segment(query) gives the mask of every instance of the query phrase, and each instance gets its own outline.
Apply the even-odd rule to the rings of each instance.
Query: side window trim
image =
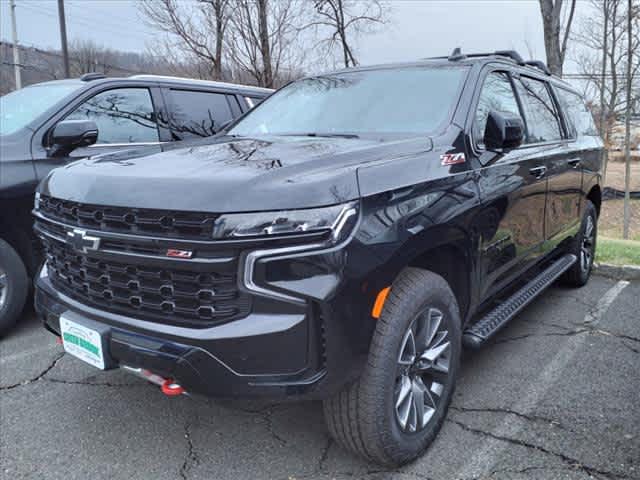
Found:
[[[558,92],[557,90],[561,88],[549,82],[548,87],[551,91],[552,97],[560,114],[564,131],[564,138],[570,141],[576,141],[578,137],[577,129],[572,130],[569,126],[570,123],[569,118],[569,113],[565,107],[562,103],[559,98]]]
[[[531,79],[529,80],[541,82],[546,89],[550,97],[557,115],[561,138],[557,139],[530,143],[526,141],[518,148],[527,148],[531,147],[549,145],[565,143],[569,142],[565,134],[561,111],[547,81],[534,76],[518,72],[513,82],[514,84],[516,79],[520,80],[523,86],[522,78]],[[528,138],[529,134],[528,121],[525,112],[523,101],[520,97],[520,89],[515,87],[515,92],[522,110],[522,115],[525,122],[525,130]]]

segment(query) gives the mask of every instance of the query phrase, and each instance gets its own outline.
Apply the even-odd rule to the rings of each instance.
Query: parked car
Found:
[[[101,369],[122,368],[158,383],[168,396],[188,392],[219,396],[256,396],[322,399],[329,432],[340,444],[370,460],[387,465],[399,465],[418,457],[435,437],[444,420],[459,371],[462,346],[479,347],[558,277],[576,287],[588,282],[593,260],[601,198],[600,175],[602,146],[582,98],[571,86],[550,75],[542,63],[527,64],[514,51],[466,56],[456,51],[453,55],[414,63],[355,68],[301,79],[281,89],[223,133],[196,146],[122,161],[110,157],[84,160],[51,172],[39,186],[35,205],[36,228],[45,245],[47,260],[37,279],[36,305],[47,329],[61,337],[66,351]]]
[[[213,135],[225,124],[241,115],[270,94],[272,90],[224,83],[147,75],[139,75],[126,78],[107,78],[98,74],[87,74],[79,79],[45,82],[18,90],[0,98],[0,335],[5,332],[17,321],[26,300],[31,283],[30,279],[39,265],[41,256],[32,231],[32,216],[33,196],[36,185],[51,169],[65,165],[74,160],[101,153],[129,151],[135,149],[148,151],[159,150],[164,143]]]

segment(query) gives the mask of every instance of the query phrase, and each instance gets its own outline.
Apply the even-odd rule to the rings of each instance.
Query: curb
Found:
[[[618,265],[599,263],[594,263],[594,271],[598,274],[620,280],[640,280],[640,266],[626,265]]]

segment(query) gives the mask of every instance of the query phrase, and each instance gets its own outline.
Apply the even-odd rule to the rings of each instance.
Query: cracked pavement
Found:
[[[365,462],[345,451],[329,438],[318,402],[276,404],[195,397],[165,398],[155,386],[121,371],[101,372],[68,355],[40,325],[31,311],[12,334],[0,341],[0,478],[74,479],[95,478],[126,479],[374,479],[424,480],[579,479],[640,479],[640,283],[627,284],[605,309],[600,300],[619,282],[596,275],[586,287],[575,291],[554,285],[507,326],[490,345],[477,352],[466,352],[453,404],[439,437],[421,459],[398,470],[388,470]]]

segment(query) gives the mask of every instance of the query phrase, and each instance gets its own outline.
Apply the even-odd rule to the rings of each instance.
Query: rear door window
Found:
[[[562,139],[562,132],[558,112],[548,89],[544,82],[534,79],[526,77],[521,77],[515,81],[522,101],[527,127],[527,144],[556,141]]]
[[[96,144],[152,143],[159,141],[158,127],[154,108],[149,90],[145,88],[119,88],[100,92],[83,103],[65,118],[71,120],[91,120],[95,122],[98,128],[98,138]]]
[[[232,112],[226,94],[202,91],[170,89],[170,112],[169,117],[172,134],[177,141],[189,138],[206,137],[213,135],[219,131],[221,126],[233,118]]]
[[[492,72],[485,79],[479,98],[474,120],[473,132],[476,144],[482,147],[484,142],[484,134],[489,113],[493,111],[521,116],[517,100],[510,80],[507,74],[503,72]]]
[[[564,112],[568,125],[570,138],[575,138],[578,136],[594,136],[598,134],[591,111],[589,110],[581,96],[577,94],[564,89],[560,87],[556,87],[557,96]]]

